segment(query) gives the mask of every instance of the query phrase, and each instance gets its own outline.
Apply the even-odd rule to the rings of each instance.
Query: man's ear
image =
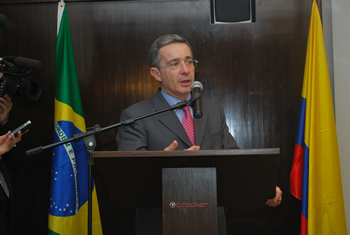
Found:
[[[150,70],[151,75],[158,81],[160,82],[162,81],[159,70],[157,70],[159,69],[155,67],[151,67]]]

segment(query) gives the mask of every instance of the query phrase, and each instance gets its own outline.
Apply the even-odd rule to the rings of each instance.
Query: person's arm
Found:
[[[121,126],[123,127],[119,127],[116,139],[118,151],[147,151],[147,138],[146,134],[142,131],[142,128],[127,127]],[[127,120],[130,118],[136,116],[127,109],[122,112],[122,113],[120,117],[120,120]],[[136,127],[139,123],[135,122]]]

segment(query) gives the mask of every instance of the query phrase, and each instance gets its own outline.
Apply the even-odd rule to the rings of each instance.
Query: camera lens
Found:
[[[41,81],[37,78],[27,77],[13,77],[4,74],[4,75],[0,80],[0,96],[2,96],[6,94],[22,97],[31,100],[36,100],[40,97],[42,89],[41,85]]]

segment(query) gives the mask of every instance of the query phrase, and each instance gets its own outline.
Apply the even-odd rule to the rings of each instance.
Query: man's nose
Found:
[[[183,62],[183,63],[180,64],[180,71],[182,74],[186,74],[189,73],[190,70],[189,69],[187,65]]]

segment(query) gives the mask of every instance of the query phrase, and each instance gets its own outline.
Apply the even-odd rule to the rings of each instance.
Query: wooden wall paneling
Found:
[[[204,89],[203,95],[221,103],[226,113],[228,126],[241,148],[263,148],[276,147],[281,148],[279,176],[279,185],[284,192],[282,205],[278,208],[229,210],[228,227],[231,232],[238,233],[264,231],[273,234],[297,234],[299,230],[300,203],[289,194],[289,173],[291,168],[302,84],[308,29],[312,2],[299,0],[287,1],[256,1],[256,23],[210,25],[210,3],[206,0],[196,1],[120,1],[72,2],[66,1],[71,30],[84,113],[87,127],[98,124],[103,127],[119,122],[120,112],[130,105],[153,95],[159,85],[150,75],[148,53],[151,44],[158,36],[168,33],[176,33],[188,39],[193,48],[195,58],[200,61],[196,71],[196,78],[203,83]],[[43,92],[39,101],[29,101],[13,96],[15,105],[11,114],[12,124],[16,126],[29,119],[35,124],[30,132],[24,136],[22,142],[25,150],[51,143],[53,130],[54,68],[56,37],[57,1],[19,1],[15,4],[0,0],[0,13],[5,14],[8,20],[7,26],[0,28],[0,55],[18,55],[43,61],[42,70],[33,71],[31,75],[41,78],[43,85]],[[16,227],[18,234],[23,233],[23,227],[38,234],[47,233],[47,207],[49,203],[51,160],[51,152],[47,151],[41,154],[26,158],[23,168],[15,177],[16,211]],[[116,229],[123,234],[133,227],[133,212],[129,210],[122,210],[116,215],[105,214],[111,219],[103,224],[106,234]],[[115,137],[118,130],[110,130],[97,137],[97,150],[116,150]],[[121,222],[114,225],[108,223],[112,219]],[[244,213],[244,217],[239,218],[237,212]],[[31,198],[31,204],[22,198]]]

